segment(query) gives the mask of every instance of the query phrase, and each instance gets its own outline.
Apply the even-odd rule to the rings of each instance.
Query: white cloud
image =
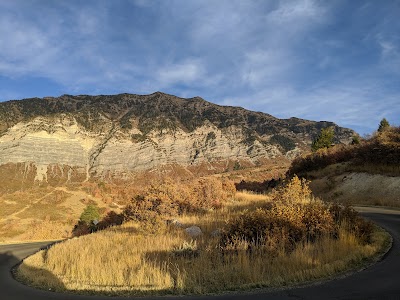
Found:
[[[280,118],[285,118],[296,117],[313,120],[330,121],[335,122],[341,126],[359,129],[363,135],[365,133],[370,133],[375,130],[380,120],[385,117],[392,123],[399,122],[394,119],[396,112],[400,111],[400,103],[398,93],[394,92],[387,92],[380,81],[373,77],[366,77],[362,76],[356,77],[349,76],[333,82],[319,82],[314,85],[304,89],[297,89],[290,85],[279,85],[262,89],[260,88],[251,93],[230,97],[226,97],[222,99],[221,104],[228,105],[241,106],[248,109],[260,111],[271,114]]]
[[[305,0],[299,1],[293,0],[295,1],[280,1],[277,9],[273,11],[268,15],[268,19],[275,23],[280,24],[290,23],[290,25],[294,24],[291,22],[296,22],[296,26],[291,26],[297,28],[299,22],[309,22],[321,19],[324,17],[320,6],[318,6],[316,2],[311,0]]]
[[[56,56],[58,49],[53,47],[48,35],[47,35],[31,24],[20,22],[14,19],[9,15],[3,15],[0,21],[0,45],[1,43],[0,52],[1,62],[0,70],[1,74],[13,76],[37,71],[45,66],[47,62]]]
[[[201,63],[197,60],[188,59],[188,60],[181,62],[177,63],[169,64],[157,70],[155,76],[163,86],[173,85],[178,84],[184,83],[186,84],[193,83],[198,80],[199,80],[205,76],[204,68]]]
[[[71,5],[62,5],[62,9],[57,10],[47,6],[40,9],[47,18],[40,19],[34,14],[28,17],[22,13],[10,12],[0,12],[0,55],[2,63],[0,65],[0,74],[7,77],[32,76],[45,77],[65,85],[75,82],[80,75],[84,76],[100,66],[97,61],[92,65],[93,58],[97,56],[99,45],[97,38],[101,33],[102,8],[98,6],[89,13],[87,9],[82,8],[78,9]],[[87,35],[96,36],[91,38]]]
[[[134,51],[138,42],[151,47],[150,53],[137,53],[144,58],[139,60],[138,65],[142,76],[152,78],[160,84],[159,89],[181,83],[214,87],[216,81],[223,81],[225,85],[232,84],[237,87],[242,79],[253,87],[278,77],[293,61],[288,53],[282,56],[282,49],[290,48],[291,42],[283,39],[270,28],[265,28],[261,22],[267,12],[258,9],[259,3],[219,1],[187,3],[183,2],[160,3],[162,10],[157,10],[161,20],[178,21],[173,28],[165,23],[166,30],[180,30],[188,40],[177,41],[177,51],[163,59],[159,51],[154,50],[153,43],[168,44],[171,32],[165,32],[166,36],[157,35],[157,39],[152,41],[136,32],[131,42]],[[46,11],[51,24],[44,24],[28,18],[20,18],[16,21],[12,22],[0,14],[2,22],[0,38],[1,45],[9,45],[0,50],[2,61],[0,72],[6,76],[20,75],[44,76],[67,86],[75,87],[87,83],[108,85],[124,78],[129,81],[140,73],[121,69],[123,65],[132,63],[113,40],[112,34],[129,36],[130,28],[120,28],[123,32],[115,32],[113,18],[107,17],[107,9],[101,5],[77,6],[72,3],[66,3],[61,6],[65,11],[47,8]],[[276,12],[286,18],[314,16],[316,9],[314,3],[306,0],[298,3],[282,2]],[[145,9],[149,5],[140,1],[133,2]],[[179,42],[187,44],[184,49],[179,50]],[[12,34],[5,32],[6,27]],[[149,58],[154,53],[155,58]],[[201,57],[193,54],[200,53]]]
[[[198,95],[212,101],[259,110],[283,117],[295,116],[336,121],[345,125],[372,121],[389,112],[378,100],[383,99],[398,111],[398,89],[386,88],[387,78],[400,71],[400,48],[395,34],[386,28],[396,19],[376,20],[372,29],[362,27],[365,18],[352,18],[353,11],[347,12],[347,4],[307,0],[245,1],[240,0],[162,1],[88,1],[82,4],[73,0],[65,2],[37,2],[38,8],[32,11],[33,4],[22,1],[0,2],[0,75],[10,78],[39,77],[56,82],[70,93],[115,93],[122,92],[149,93],[160,90],[187,97]],[[339,22],[337,7],[341,14],[346,14],[346,26]],[[360,42],[353,37],[369,36]],[[363,6],[364,14],[373,8]],[[396,79],[392,79],[392,85],[396,86]],[[384,21],[387,25],[379,27]]]
[[[400,51],[399,47],[392,42],[387,40],[381,39],[379,39],[378,42],[381,48],[381,55],[383,67],[388,70],[395,73],[400,74]]]
[[[267,50],[256,50],[246,54],[242,69],[242,80],[254,88],[258,88],[261,86],[267,86],[279,84],[284,78],[287,73],[290,69],[295,67],[295,57],[288,54],[281,50],[265,49]]]

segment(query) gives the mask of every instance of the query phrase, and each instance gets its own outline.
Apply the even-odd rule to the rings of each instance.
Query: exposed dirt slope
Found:
[[[315,195],[319,196],[325,199],[337,201],[343,203],[347,203],[365,205],[380,205],[394,207],[400,207],[400,177],[392,177],[383,175],[351,172],[346,172],[339,175],[333,175],[325,176],[312,180],[311,187]]]

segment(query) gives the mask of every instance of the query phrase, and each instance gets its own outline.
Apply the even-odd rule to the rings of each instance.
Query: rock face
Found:
[[[33,168],[35,181],[63,180],[68,181],[81,181],[108,173],[118,174],[123,177],[125,173],[146,170],[165,165],[195,166],[204,163],[211,164],[218,161],[235,161],[256,164],[263,159],[273,159],[280,156],[291,158],[309,147],[312,140],[323,127],[334,126],[337,142],[349,142],[354,132],[329,122],[314,122],[294,118],[288,119],[278,119],[266,114],[248,111],[242,108],[219,106],[208,102],[198,97],[185,99],[157,92],[153,94],[144,96],[127,94],[111,96],[73,96],[65,95],[58,98],[29,99],[0,103],[0,176],[3,166],[10,164],[24,164]]]

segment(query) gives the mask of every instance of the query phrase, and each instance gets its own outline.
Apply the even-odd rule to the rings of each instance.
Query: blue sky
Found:
[[[109,94],[126,93],[147,94],[160,91],[183,97],[199,96],[216,104],[239,106],[268,113],[281,118],[294,116],[314,120],[328,120],[353,129],[362,134],[370,133],[377,128],[379,122],[384,116],[393,124],[400,126],[400,1],[383,0],[379,1],[336,0],[330,1],[297,0],[293,1],[195,0],[126,1],[120,0],[100,1],[0,0],[0,101],[33,97],[56,96],[64,94]]]

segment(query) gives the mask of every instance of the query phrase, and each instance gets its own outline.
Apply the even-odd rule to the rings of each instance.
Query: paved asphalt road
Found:
[[[393,246],[384,259],[363,271],[354,274],[347,277],[326,282],[321,284],[271,292],[261,291],[256,291],[246,294],[233,294],[217,296],[195,296],[185,297],[185,299],[234,299],[238,300],[253,299],[364,299],[400,299],[400,211],[378,208],[357,208],[360,212],[390,232],[393,238]],[[128,298],[85,296],[66,294],[60,294],[48,291],[38,290],[23,285],[12,278],[10,269],[23,258],[35,252],[47,243],[31,243],[27,244],[5,245],[0,246],[0,300],[37,300],[60,299],[82,299],[103,300],[124,299]],[[182,297],[172,297],[168,296],[163,299],[182,299]],[[164,297],[159,297],[151,299],[159,299]]]

